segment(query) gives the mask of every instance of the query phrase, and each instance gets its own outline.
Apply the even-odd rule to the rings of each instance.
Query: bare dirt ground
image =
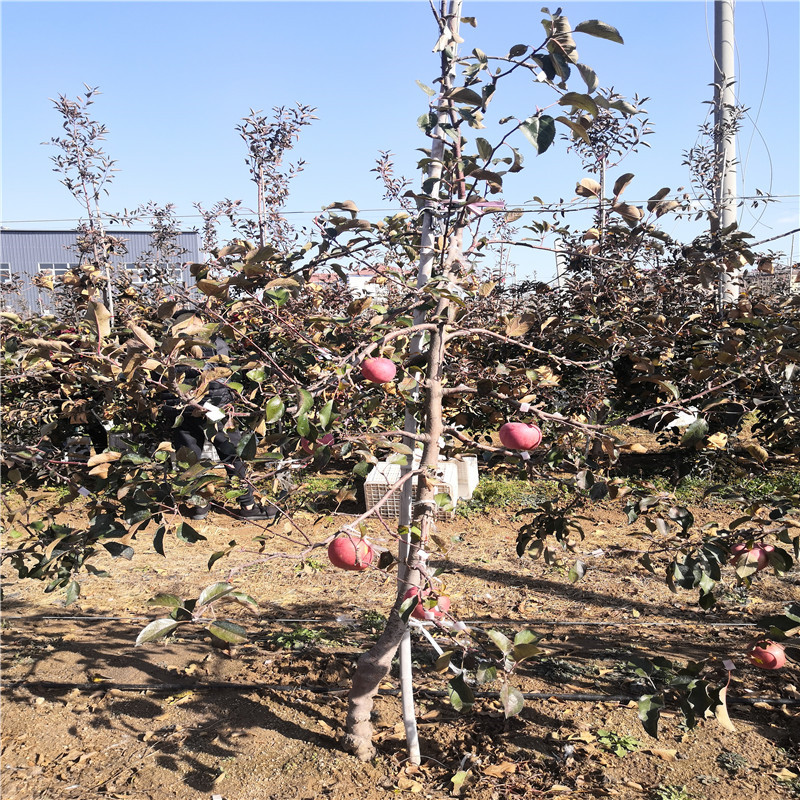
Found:
[[[736,590],[732,569],[722,601],[711,613],[699,610],[691,593],[673,594],[628,551],[642,546],[642,526],[629,526],[618,509],[594,510],[579,548],[589,569],[582,582],[570,584],[564,570],[515,555],[516,522],[504,511],[440,523],[440,535],[451,543],[443,564],[456,618],[511,634],[525,627],[544,635],[545,656],[527,663],[514,680],[519,689],[536,694],[518,717],[505,721],[496,697],[479,695],[472,712],[458,715],[442,694],[447,678],[431,669],[436,653],[420,634],[413,635],[423,766],[406,766],[396,670],[384,684],[375,711],[377,758],[362,764],[340,750],[347,689],[356,659],[374,640],[394,594],[394,574],[340,572],[320,556],[322,569],[303,571],[292,558],[253,564],[258,555],[237,552],[207,570],[208,555],[235,539],[242,544],[263,530],[215,513],[197,527],[209,540],[193,545],[171,539],[163,559],[140,534],[132,561],[98,558],[96,566],[110,568],[113,578],[86,577],[80,600],[66,609],[58,594],[42,595],[42,586],[4,573],[2,797],[6,800],[113,798],[121,800],[314,798],[376,800],[391,796],[448,797],[456,794],[476,800],[542,796],[728,800],[733,797],[783,798],[800,796],[800,783],[791,780],[800,756],[800,706],[761,699],[800,699],[797,665],[765,673],[748,664],[743,653],[755,634],[752,620],[800,596],[797,570],[782,578],[761,573],[748,594]],[[712,718],[686,730],[674,708],[664,715],[658,741],[647,736],[637,719],[635,675],[624,665],[627,652],[663,656],[682,662],[713,656],[735,662],[729,693],[734,732],[724,731]],[[194,598],[205,585],[222,580],[240,566],[233,582],[260,602],[257,617],[232,604],[223,611],[253,633],[232,655],[210,647],[197,630],[182,627],[172,640],[133,647],[136,634],[159,613],[144,602],[161,591]],[[315,521],[307,515],[296,520],[322,541],[346,520],[340,516]],[[601,729],[637,740],[624,758],[611,753],[597,737]],[[696,509],[699,522],[724,517],[724,510]],[[460,769],[470,774],[460,790],[450,780]],[[499,683],[475,688],[497,692]]]

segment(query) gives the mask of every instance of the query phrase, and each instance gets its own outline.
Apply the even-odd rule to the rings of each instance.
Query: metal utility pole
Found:
[[[736,204],[736,180],[735,117],[736,99],[735,95],[734,12],[734,0],[714,0],[714,98],[715,152],[718,168],[715,203],[716,214],[712,220],[712,234],[724,229],[737,221]],[[733,272],[723,271],[720,276],[719,287],[720,307],[738,300],[740,285],[740,271],[737,267]]]

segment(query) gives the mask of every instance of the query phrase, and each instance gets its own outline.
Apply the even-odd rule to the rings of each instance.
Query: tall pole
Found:
[[[435,243],[437,220],[440,206],[439,195],[444,153],[444,139],[437,125],[433,133],[430,163],[427,170],[427,181],[431,199],[426,202],[423,214],[417,281],[417,289],[423,288],[431,280],[436,252]],[[419,765],[421,758],[414,704],[410,631],[407,627],[399,646],[399,657],[402,712],[406,735],[409,763]],[[416,479],[405,481],[401,491],[399,525],[408,530],[412,520],[412,485]],[[460,18],[461,0],[448,0],[447,12],[442,21],[452,34],[451,47],[456,48]],[[399,542],[399,554],[398,583],[404,585],[408,576],[407,560],[411,541],[411,533],[406,533]],[[418,422],[412,409],[406,409],[404,431],[411,434],[406,443],[416,452],[416,439],[412,437],[418,433]],[[452,81],[452,59],[449,59],[449,69],[443,69],[442,91],[437,106],[437,112],[442,113],[445,102],[443,98]],[[411,342],[410,351],[412,355],[421,352],[423,344],[423,334],[417,334]],[[413,317],[414,325],[424,322],[426,312],[416,308]],[[412,458],[408,458],[408,462],[400,471],[404,476],[415,466]],[[443,54],[441,62],[445,65],[447,57]]]
[[[714,0],[714,92],[715,152],[718,168],[715,203],[716,213],[712,219],[712,234],[727,228],[737,221],[736,204],[736,180],[735,117],[736,99],[735,95],[734,0]],[[722,271],[720,275],[719,290],[720,306],[735,302],[739,295],[740,271],[737,266],[732,272]]]

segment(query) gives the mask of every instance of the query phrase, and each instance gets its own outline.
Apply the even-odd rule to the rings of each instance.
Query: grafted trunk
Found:
[[[348,700],[347,731],[342,743],[344,748],[363,761],[369,761],[375,754],[375,748],[372,742],[373,729],[371,718],[374,703],[374,699],[381,682],[389,673],[393,659],[407,628],[395,608],[393,609],[383,632],[374,646],[359,658]]]
[[[359,658],[348,698],[348,709],[343,747],[363,761],[369,760],[376,754],[372,741],[373,729],[371,718],[375,698],[381,682],[389,673],[393,659],[408,628],[398,613],[407,588],[420,584],[419,559],[420,544],[424,545],[428,541],[434,518],[433,483],[422,479],[417,503],[415,508],[414,521],[420,528],[420,542],[409,542],[406,571],[403,580],[399,582],[396,600],[385,629],[374,646]],[[434,467],[438,464],[439,439],[443,431],[442,408],[442,365],[444,353],[444,323],[432,333],[429,349],[428,385],[426,389],[426,430],[427,438],[422,461],[422,467]]]

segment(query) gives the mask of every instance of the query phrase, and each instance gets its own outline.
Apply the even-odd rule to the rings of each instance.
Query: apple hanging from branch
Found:
[[[333,566],[347,571],[364,571],[372,564],[375,553],[371,545],[364,539],[355,535],[346,533],[333,538],[328,547],[328,557]]]
[[[734,566],[739,566],[743,564],[751,565],[755,565],[755,571],[761,571],[769,565],[770,555],[774,550],[774,546],[757,542],[753,547],[749,547],[747,543],[739,543],[734,545],[730,549],[731,557],[730,564]]]
[[[380,357],[367,359],[361,364],[361,372],[364,379],[369,382],[381,384],[389,382],[393,380],[397,372],[397,368],[394,362],[387,358]]]
[[[542,433],[540,429],[537,425],[533,424],[514,422],[507,422],[499,429],[499,437],[503,446],[509,449],[526,451],[536,449],[542,440]]]
[[[334,439],[333,434],[326,434],[313,441],[313,442],[305,438],[301,438],[300,442],[300,446],[308,455],[313,455],[320,446],[327,446],[333,443]]]
[[[406,592],[404,596],[406,600],[411,598],[417,596],[419,599],[410,615],[419,620],[440,620],[449,610],[451,605],[450,596],[441,594],[437,596],[435,605],[431,606],[430,601],[434,595],[430,589],[421,589],[418,587],[412,587]]]

